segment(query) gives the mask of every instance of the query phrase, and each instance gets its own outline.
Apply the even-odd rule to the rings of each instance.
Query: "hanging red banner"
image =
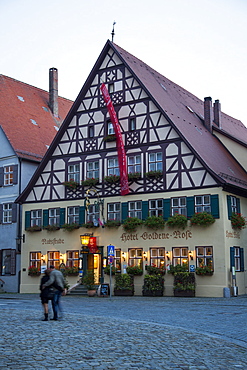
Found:
[[[127,170],[127,164],[126,157],[123,140],[121,132],[120,127],[115,110],[112,103],[109,93],[104,83],[103,83],[100,88],[105,102],[110,116],[111,122],[112,122],[116,137],[118,153],[118,161],[119,165],[120,177],[121,195],[125,195],[129,193],[128,177]]]

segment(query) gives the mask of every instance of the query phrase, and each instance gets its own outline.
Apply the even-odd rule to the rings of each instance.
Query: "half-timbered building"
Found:
[[[247,235],[245,230],[232,228],[231,214],[247,213],[247,186],[246,163],[247,130],[241,122],[222,112],[219,100],[213,102],[209,96],[203,101],[157,72],[146,64],[108,40],[80,93],[31,181],[17,201],[23,205],[23,220],[25,239],[23,246],[21,292],[38,292],[38,279],[28,274],[29,266],[34,265],[39,269],[52,264],[58,267],[64,264],[69,268],[82,266],[83,270],[94,269],[98,284],[109,279],[103,272],[104,260],[107,256],[107,246],[113,244],[115,256],[113,263],[118,272],[126,272],[127,266],[137,266],[143,271],[143,275],[134,277],[135,294],[141,295],[146,264],[170,269],[170,265],[187,265],[189,272],[206,265],[211,271],[210,276],[196,275],[196,296],[222,296],[224,288],[232,286],[232,266],[236,270],[239,294],[246,293],[246,273],[244,269]],[[103,82],[107,87],[119,122],[126,155],[129,184],[129,193],[121,196],[118,149],[116,145],[116,134],[100,89]],[[128,217],[144,220],[152,216],[162,216],[163,220],[180,213],[189,219],[184,229],[177,226],[158,229],[142,225],[134,231],[126,231],[122,225]],[[209,226],[194,225],[190,220],[194,213],[210,213],[216,221]],[[173,275],[165,274],[165,295],[173,295]],[[82,247],[81,242],[88,233],[91,237],[92,246],[88,248]],[[39,232],[29,232],[34,225],[43,225]],[[78,281],[78,274],[74,277],[68,277],[71,286]]]
[[[20,254],[25,236],[23,238],[21,220],[21,207],[15,203],[15,200],[25,188],[52,141],[68,111],[72,105],[72,101],[59,97],[57,89],[58,84],[57,77],[57,69],[51,68],[49,72],[50,84],[50,91],[48,92],[0,74],[0,196],[0,286],[4,291],[11,292],[18,292],[20,281]]]

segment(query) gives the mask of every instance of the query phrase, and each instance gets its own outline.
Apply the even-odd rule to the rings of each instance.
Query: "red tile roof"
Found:
[[[57,132],[57,129],[65,118],[73,103],[73,102],[67,99],[58,97],[59,117],[54,117],[48,105],[49,99],[49,92],[40,89],[0,74],[0,125],[14,150],[18,156],[27,159],[38,161],[40,162],[47,150]]]

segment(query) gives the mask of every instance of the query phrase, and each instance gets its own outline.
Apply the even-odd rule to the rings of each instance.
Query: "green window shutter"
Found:
[[[229,195],[227,195],[227,204],[228,218],[230,221],[232,213],[231,204],[231,196]]]
[[[237,212],[237,213],[241,213],[240,204],[240,199],[238,198],[236,198]]]
[[[79,225],[82,226],[80,225],[85,224],[85,206],[80,206],[79,209]]]
[[[49,214],[48,216],[48,210],[43,210],[43,224],[44,228],[46,226],[48,226],[49,216],[48,218]]]
[[[240,248],[240,271],[244,271],[244,248]]]
[[[219,203],[218,194],[213,194],[215,195],[211,195],[211,213],[214,218],[219,218]]]
[[[166,220],[171,216],[171,212],[170,199],[163,199],[163,216],[164,220]]]
[[[235,263],[234,252],[234,247],[230,247],[230,271],[232,271],[232,267],[235,267]]]
[[[29,227],[31,226],[31,211],[26,211],[25,214],[25,230]]]
[[[126,218],[127,220],[128,214],[128,202],[123,202],[121,205],[122,216],[122,220],[123,222]]]
[[[148,201],[142,201],[142,220],[145,220],[148,216]]]
[[[186,198],[187,212],[187,218],[189,218],[190,219],[195,212],[194,201],[194,197],[188,197]]]
[[[65,208],[60,208],[60,226],[59,224],[60,227],[65,224]]]

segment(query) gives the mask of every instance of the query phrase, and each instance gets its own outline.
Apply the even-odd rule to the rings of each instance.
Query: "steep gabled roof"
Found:
[[[163,76],[143,62],[115,44],[108,40],[97,60],[92,70],[67,116],[40,165],[36,171],[28,186],[16,201],[23,203],[34,185],[60,140],[77,110],[91,83],[95,76],[95,72],[100,66],[106,54],[111,47],[114,50],[127,69],[132,73],[142,87],[163,113],[167,119],[193,152],[199,156],[201,161],[212,175],[223,186],[230,186],[238,192],[243,191],[246,195],[247,187],[247,176],[245,171],[231,154],[218,139],[218,138],[208,131],[203,123],[204,119],[204,102],[183,88]],[[247,130],[241,122],[223,113],[222,114],[222,130],[225,130],[230,136],[235,137],[243,143],[247,143]]]
[[[59,117],[54,117],[49,106],[49,92],[40,89],[0,74],[0,124],[13,149],[19,157],[40,162],[52,141],[57,131],[72,105],[73,102],[67,99],[58,97],[59,112]]]

